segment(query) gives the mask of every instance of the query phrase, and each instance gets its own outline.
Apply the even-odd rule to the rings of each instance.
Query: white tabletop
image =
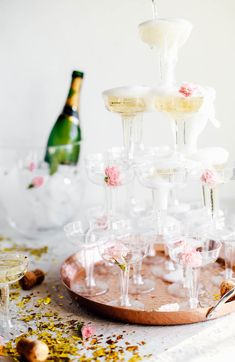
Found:
[[[145,326],[125,324],[113,321],[107,320],[91,314],[80,308],[77,303],[71,300],[69,294],[60,283],[59,270],[62,261],[76,250],[75,246],[71,245],[64,236],[59,235],[50,240],[46,238],[36,241],[12,236],[12,240],[7,242],[3,241],[0,242],[0,250],[6,245],[28,245],[32,248],[37,248],[48,245],[49,251],[39,259],[31,255],[30,258],[30,269],[41,268],[47,272],[45,282],[40,286],[35,288],[29,292],[21,291],[21,297],[33,293],[31,305],[35,304],[35,300],[46,297],[49,291],[51,294],[51,302],[48,308],[58,312],[61,317],[65,320],[71,318],[79,321],[90,322],[95,326],[97,335],[103,335],[101,343],[105,346],[106,340],[113,335],[123,335],[118,345],[125,347],[129,345],[126,342],[138,347],[138,353],[142,358],[143,361],[165,361],[163,362],[194,361],[206,362],[213,361],[221,361],[227,352],[228,356],[235,355],[235,313],[213,321],[188,325],[163,327],[159,326]],[[133,354],[125,351],[125,361],[129,360]],[[105,361],[105,359],[100,358],[99,361]],[[11,302],[16,304],[19,300]],[[53,288],[58,284],[58,289]]]

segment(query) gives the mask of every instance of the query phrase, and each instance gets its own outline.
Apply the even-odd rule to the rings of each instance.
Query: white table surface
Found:
[[[97,333],[105,336],[109,336],[113,334],[124,334],[124,339],[120,343],[128,342],[134,345],[143,340],[147,344],[139,346],[139,354],[142,356],[152,353],[152,357],[143,357],[143,361],[179,362],[177,361],[197,362],[223,361],[225,356],[231,358],[231,361],[235,360],[235,313],[213,321],[188,325],[163,327],[159,326],[144,326],[124,324],[104,319],[90,314],[79,307],[76,303],[72,303],[67,291],[62,287],[60,292],[64,294],[63,306],[56,305],[52,305],[65,319],[69,316],[79,320],[91,322],[95,326]],[[28,245],[31,247],[40,247],[48,245],[50,251],[39,260],[31,256],[30,269],[41,268],[47,272],[46,280],[38,289],[42,295],[52,285],[59,283],[59,269],[62,262],[69,255],[76,251],[76,247],[70,244],[63,235],[58,235],[51,238],[43,238],[38,241],[33,240],[29,241],[21,237],[15,237],[13,233],[8,230],[3,234],[12,237],[13,243]],[[0,251],[3,246],[5,242],[0,242]],[[126,355],[125,357],[127,362],[130,356]],[[21,292],[25,295],[30,292]],[[105,359],[99,359],[99,361],[105,361]]]

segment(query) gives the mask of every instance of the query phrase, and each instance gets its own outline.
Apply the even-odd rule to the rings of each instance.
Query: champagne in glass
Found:
[[[144,22],[139,25],[139,30],[140,36],[143,42],[147,43],[150,47],[155,49],[158,51],[160,58],[160,73],[161,81],[162,85],[170,85],[174,83],[174,71],[177,60],[178,52],[179,48],[184,45],[190,35],[192,28],[192,24],[188,21],[184,19],[170,18],[162,18],[156,17],[156,10],[154,10],[154,19]]]
[[[198,138],[206,126],[208,120],[211,120],[216,126],[215,119],[214,103],[215,95],[214,89],[207,87],[202,87],[198,85],[190,83],[181,83],[183,84],[167,87],[158,88],[155,93],[154,102],[155,109],[160,112],[166,113],[173,122],[173,128],[175,136],[175,149],[177,153],[182,154],[186,152],[193,155],[197,150],[197,144]]]
[[[124,87],[116,88],[104,91],[103,95],[106,108],[110,111],[118,114],[121,116],[123,128],[123,139],[124,145],[128,152],[130,158],[132,158],[134,151],[140,147],[142,140],[142,114],[148,111],[150,107],[151,97],[151,90],[149,87],[139,86],[130,86],[128,87]]]
[[[6,252],[0,254],[0,284],[1,298],[0,329],[0,335],[4,338],[11,338],[25,332],[27,328],[25,326],[22,322],[19,321],[18,320],[16,326],[12,321],[10,317],[9,308],[9,285],[17,281],[22,278],[27,269],[28,263],[28,258],[25,256],[18,253],[4,253]]]

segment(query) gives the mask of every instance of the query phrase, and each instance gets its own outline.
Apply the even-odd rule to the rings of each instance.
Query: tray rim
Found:
[[[167,311],[134,309],[118,306],[113,306],[93,300],[92,298],[82,296],[71,289],[66,283],[63,277],[63,268],[67,261],[80,253],[76,252],[65,259],[60,267],[60,278],[63,285],[74,299],[84,308],[93,313],[98,314],[104,317],[123,322],[128,323],[144,325],[162,325],[160,326],[169,325],[180,325],[197,323],[217,319],[230,313],[235,312],[235,300],[224,304],[210,320],[206,318],[207,314],[212,306],[206,307],[200,307],[194,310]],[[152,321],[152,324],[149,320],[149,316]]]

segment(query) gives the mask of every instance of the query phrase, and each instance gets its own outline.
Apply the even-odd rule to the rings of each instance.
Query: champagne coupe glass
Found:
[[[125,86],[127,87],[122,87],[110,89],[103,92],[103,96],[106,108],[110,111],[116,113],[120,115],[122,120],[123,134],[123,142],[128,154],[128,158],[132,159],[134,154],[135,150],[140,148],[142,143],[142,115],[150,109],[150,105],[152,100],[151,93],[151,88],[143,86]]]
[[[197,149],[197,144],[198,138],[206,126],[208,119],[216,126],[218,126],[215,116],[214,106],[215,92],[213,88],[198,86],[200,85],[189,83],[183,83],[178,85],[174,84],[167,88],[159,88],[154,91],[154,106],[157,111],[165,113],[173,121],[172,128],[174,135],[174,141],[175,153],[182,157],[182,155],[196,153]]]
[[[224,274],[224,278],[225,280],[229,280],[234,279],[234,273],[233,269],[235,264],[235,232],[234,230],[228,235],[227,235],[223,241],[224,247],[225,270]]]
[[[91,225],[85,221],[77,221],[68,224],[63,228],[69,240],[79,245],[82,252],[82,259],[78,260],[84,265],[85,269],[85,277],[84,281],[77,282],[72,285],[72,289],[81,295],[89,297],[101,295],[108,291],[108,286],[104,281],[98,280],[94,276],[94,267],[95,257],[97,253],[97,248],[99,243],[101,239],[97,239],[97,233],[101,233],[103,229],[102,227],[98,228],[97,224]]]
[[[193,237],[186,237],[182,236],[182,238],[176,240],[168,245],[169,254],[172,259],[173,260],[184,268],[186,278],[185,282],[185,286],[188,290],[189,297],[188,304],[190,309],[196,309],[199,303],[198,296],[199,291],[200,269],[201,268],[216,261],[217,257],[218,258],[221,247],[221,242],[216,240],[212,240],[207,238],[203,239],[197,239]]]
[[[21,254],[14,252],[11,253],[3,252],[0,255],[0,296],[1,302],[0,325],[0,335],[6,339],[15,337],[27,331],[27,327],[23,323],[19,321],[12,321],[10,316],[9,309],[9,285],[13,284],[22,278],[27,270],[28,264],[28,258]]]
[[[141,38],[143,42],[150,46],[151,49],[156,49],[159,54],[160,75],[161,79],[161,84],[165,86],[170,85],[174,83],[174,71],[177,60],[178,54],[178,49],[186,42],[190,35],[192,28],[192,24],[188,21],[183,19],[171,18],[161,18],[157,17],[156,7],[154,5],[154,19],[149,20],[144,22],[139,25],[139,33]]]
[[[185,175],[185,171],[178,162],[171,158],[163,158],[165,157],[147,160],[136,168],[137,178],[142,185],[152,190],[153,210],[153,219],[155,231],[155,243],[162,243],[164,238],[164,228],[178,223],[175,219],[167,215],[169,192],[177,184],[184,182]],[[152,243],[148,255],[152,258],[148,258],[147,262],[153,263],[155,264],[152,270],[155,275],[160,276],[164,273],[165,263],[165,258],[157,256],[154,247],[154,243]]]
[[[216,236],[221,242],[223,247],[223,251],[225,264],[225,270],[218,275],[214,276],[212,279],[213,284],[217,286],[221,286],[219,285],[225,280],[233,280],[234,278],[234,273],[233,269],[235,264],[235,230],[234,225],[230,224],[224,226],[224,228],[220,230],[215,230],[217,231],[213,233],[217,235]]]
[[[203,203],[210,218],[211,222],[211,226],[212,230],[215,229],[223,229],[224,225],[224,220],[221,220],[221,217],[219,205],[219,193],[220,189],[223,184],[227,184],[235,180],[235,169],[233,165],[225,165],[227,166],[216,167],[216,166],[206,169],[204,169],[202,173],[200,178],[202,186]]]
[[[149,242],[151,242],[149,238],[145,235],[137,232],[129,228],[129,223],[127,223],[128,227],[124,226],[126,222],[125,220],[120,220],[116,223],[114,223],[112,236],[110,233],[103,237],[103,241],[100,245],[100,253],[102,257],[106,262],[114,264],[119,268],[120,274],[120,286],[121,296],[116,300],[110,302],[109,304],[112,305],[124,307],[130,307],[138,309],[143,309],[144,305],[137,300],[133,300],[128,296],[129,286],[129,281],[130,267],[140,263],[146,254]]]
[[[152,160],[146,160],[136,168],[137,177],[140,183],[144,186],[152,190],[153,200],[153,214],[155,217],[155,227],[157,235],[163,235],[163,227],[167,220],[168,197],[171,189],[177,184],[184,182],[186,174],[184,168],[182,168],[180,164],[173,159],[169,158],[157,158]]]
[[[143,258],[139,258],[133,265],[133,271],[132,276],[129,282],[129,293],[134,295],[148,293],[154,290],[155,286],[155,281],[142,275],[142,264]],[[137,240],[137,242],[146,243],[147,247],[145,256],[147,257],[150,246],[154,245],[155,238],[155,234],[154,230],[152,226],[148,225],[143,221],[143,217],[135,219],[132,223],[132,233],[134,233]]]
[[[94,183],[104,188],[106,197],[106,212],[108,223],[112,223],[112,222],[117,216],[116,212],[115,191],[120,187],[126,185],[132,181],[134,177],[134,173],[133,168],[131,164],[126,156],[126,152],[121,151],[118,153],[109,151],[111,152],[92,154],[86,157],[86,168],[89,180]]]

